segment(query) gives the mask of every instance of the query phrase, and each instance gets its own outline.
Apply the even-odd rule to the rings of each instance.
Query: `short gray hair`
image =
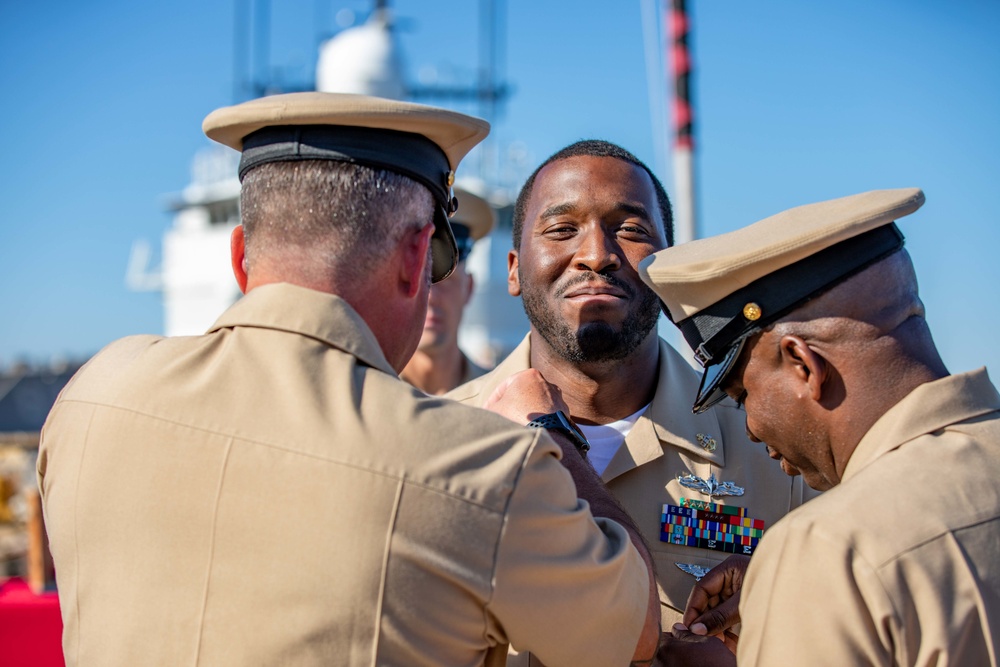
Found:
[[[245,236],[247,262],[251,266],[257,257],[290,249],[306,258],[320,256],[329,266],[339,267],[349,258],[351,266],[374,267],[385,258],[406,229],[433,223],[433,199],[426,187],[402,175],[349,163],[324,160],[264,163],[247,172],[242,183],[241,213]]]

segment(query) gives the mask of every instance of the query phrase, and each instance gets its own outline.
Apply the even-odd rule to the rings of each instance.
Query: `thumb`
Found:
[[[512,377],[507,377],[493,391],[488,398],[484,407],[488,409],[488,406],[492,405],[502,400],[508,389],[511,383]]]
[[[740,619],[738,604],[739,604],[739,595],[737,594],[695,618],[689,625],[691,632],[700,635],[717,635],[739,623]]]

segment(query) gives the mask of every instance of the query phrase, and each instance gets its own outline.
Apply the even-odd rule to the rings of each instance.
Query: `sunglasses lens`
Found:
[[[727,395],[724,390],[725,380],[735,365],[746,342],[745,337],[736,346],[732,347],[720,363],[709,366],[705,369],[693,408],[695,414],[703,412],[723,400]]]

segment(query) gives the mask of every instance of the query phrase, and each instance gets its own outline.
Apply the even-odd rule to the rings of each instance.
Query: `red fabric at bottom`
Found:
[[[31,591],[26,582],[19,578],[12,578],[0,584],[0,663],[5,667],[64,667],[61,642],[62,625],[57,593],[44,593],[37,596]]]

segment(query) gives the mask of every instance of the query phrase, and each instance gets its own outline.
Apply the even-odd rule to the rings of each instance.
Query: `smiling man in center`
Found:
[[[449,393],[450,398],[481,407],[499,385],[516,372],[534,368],[560,389],[572,415],[590,442],[589,460],[644,534],[656,564],[664,629],[680,618],[696,576],[721,561],[730,553],[751,553],[762,531],[804,501],[802,480],[788,477],[768,457],[762,445],[747,441],[743,415],[734,403],[725,403],[696,416],[690,411],[691,399],[697,394],[699,378],[688,362],[656,334],[660,308],[656,294],[643,283],[636,268],[641,260],[673,243],[670,202],[661,184],[643,163],[620,146],[590,139],[573,144],[551,156],[528,179],[516,202],[513,221],[513,247],[508,256],[508,290],[521,298],[532,328],[526,338],[494,371]]]

